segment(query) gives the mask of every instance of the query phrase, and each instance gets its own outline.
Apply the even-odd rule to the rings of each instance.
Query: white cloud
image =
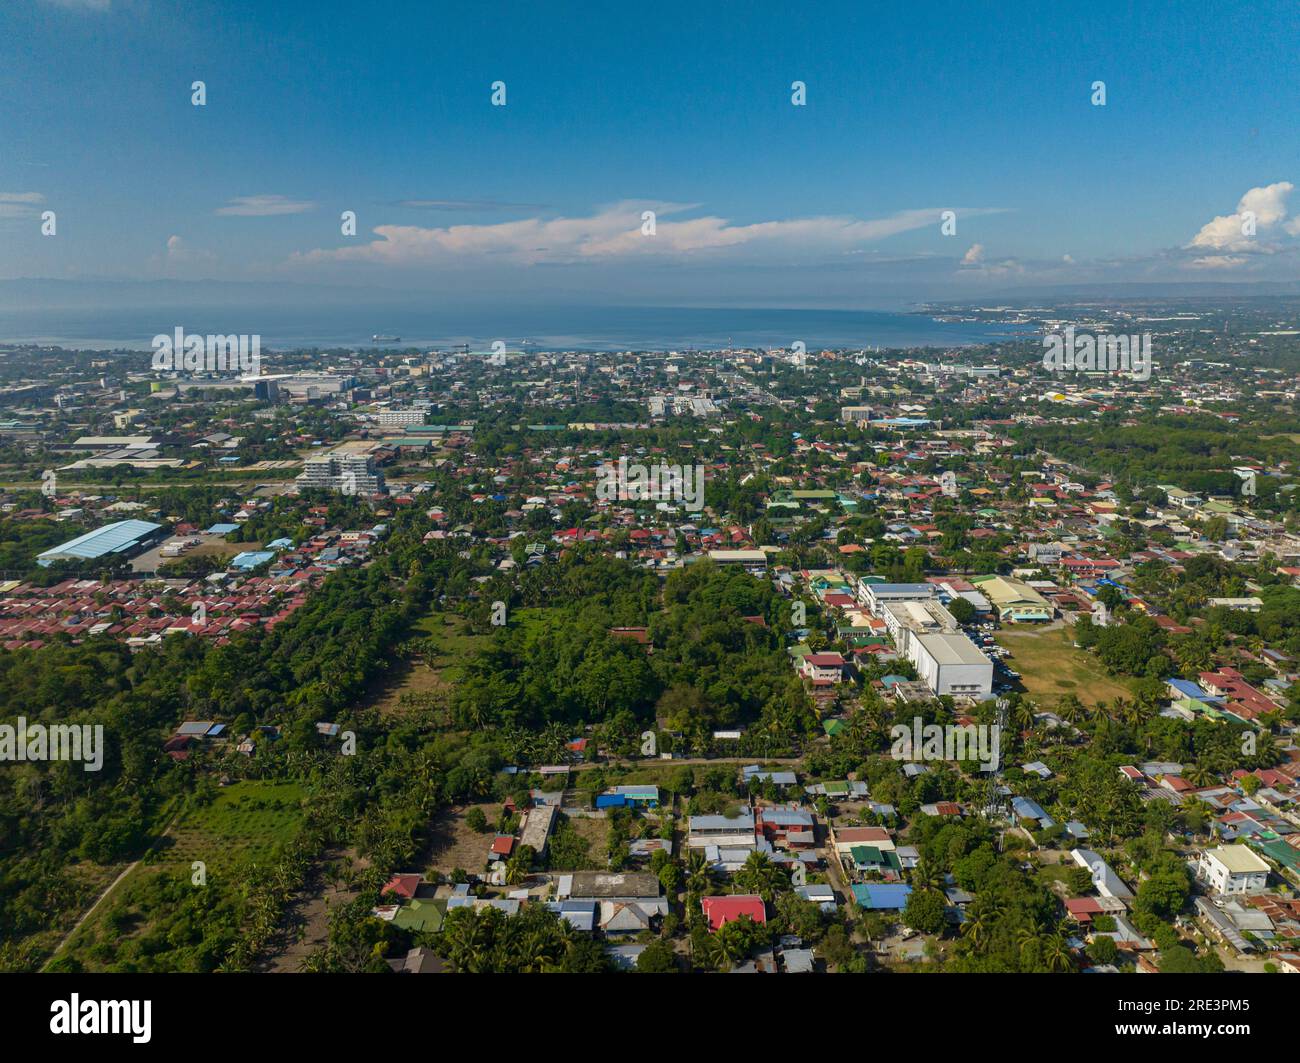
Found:
[[[996,261],[986,261],[986,250],[983,244],[975,243],[966,252],[958,264],[958,273],[969,277],[981,275],[995,277],[1025,273],[1024,266],[1013,257]]]
[[[174,234],[168,237],[164,252],[160,255],[154,254],[149,261],[157,267],[163,267],[169,272],[176,267],[211,264],[216,260],[216,256],[212,251],[191,247],[180,235]]]
[[[214,256],[210,252],[192,248],[185,242],[181,236],[173,234],[168,239],[166,243],[166,252],[169,260],[177,262],[188,262],[203,259],[210,259]]]
[[[529,218],[498,223],[436,227],[381,225],[372,230],[378,238],[362,245],[295,253],[290,261],[295,264],[358,261],[402,267],[445,264],[476,258],[526,265],[735,254],[746,248],[775,250],[793,254],[844,252],[863,244],[939,223],[939,208],[909,210],[881,219],[863,220],[847,217],[821,217],[736,224],[718,216],[664,220],[697,208],[690,204],[625,201],[581,217]],[[642,214],[646,210],[655,211],[655,235],[642,235]],[[965,217],[995,212],[993,208],[963,210]]]
[[[33,192],[0,192],[0,218],[26,217],[32,214],[36,206],[44,203],[44,197],[41,193]]]
[[[278,194],[233,197],[225,206],[216,209],[217,215],[255,217],[306,213],[316,207],[313,202],[293,200]]]
[[[1194,259],[1188,264],[1188,268],[1199,269],[1234,269],[1245,265],[1249,260],[1248,256],[1238,255],[1217,255],[1215,256],[1203,256]]]
[[[490,200],[409,199],[407,199],[401,201],[396,205],[408,208],[430,210],[444,212],[464,212],[533,210],[542,209],[542,205]]]
[[[1294,187],[1290,182],[1278,182],[1269,185],[1252,188],[1242,196],[1233,214],[1218,216],[1201,227],[1186,249],[1230,252],[1237,254],[1273,254],[1280,248],[1269,239],[1280,231],[1290,235],[1300,235],[1300,218],[1287,219],[1287,199]],[[1244,232],[1247,211],[1255,215],[1255,236],[1249,236]],[[1209,256],[1194,260],[1194,264],[1211,263],[1225,256]],[[1238,265],[1225,259],[1221,264]]]

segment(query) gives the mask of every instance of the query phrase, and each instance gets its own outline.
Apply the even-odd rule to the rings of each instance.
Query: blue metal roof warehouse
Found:
[[[107,555],[129,551],[161,529],[162,525],[139,520],[124,520],[97,529],[36,555],[39,565],[47,566],[57,560],[81,560],[98,558]]]

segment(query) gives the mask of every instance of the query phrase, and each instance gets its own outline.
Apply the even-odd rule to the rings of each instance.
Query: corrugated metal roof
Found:
[[[107,525],[87,533],[37,555],[37,560],[47,562],[62,559],[91,559],[128,549],[141,539],[161,529],[161,525],[139,520],[130,519]]]

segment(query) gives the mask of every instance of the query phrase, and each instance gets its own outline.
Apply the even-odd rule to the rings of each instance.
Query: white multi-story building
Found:
[[[367,454],[335,453],[312,457],[304,462],[304,471],[296,479],[300,489],[316,489],[367,496],[385,493],[384,477],[374,466],[373,460]]]
[[[963,633],[940,633],[913,636],[909,641],[911,648],[909,656],[921,679],[938,695],[967,696],[981,701],[992,697],[993,663]]]
[[[1223,894],[1239,894],[1265,889],[1270,866],[1260,857],[1245,845],[1237,844],[1204,850],[1197,864],[1197,876],[1215,892]]]
[[[377,422],[380,426],[387,427],[418,425],[423,424],[425,419],[425,411],[417,409],[386,409],[378,412],[376,416]]]
[[[859,578],[856,588],[856,596],[860,604],[866,606],[874,617],[883,618],[883,606],[887,603],[893,603],[914,601],[919,602],[937,597],[937,588],[931,583],[906,584],[878,583]]]
[[[922,634],[951,633],[960,630],[955,619],[936,598],[920,600],[886,601],[880,604],[877,616],[884,620],[888,631],[900,650],[906,652],[907,633]]]
[[[886,601],[880,605],[880,613],[900,653],[915,666],[920,677],[935,695],[963,696],[984,700],[992,696],[993,666],[991,661],[961,630],[955,619],[936,598]],[[917,588],[931,585],[900,585]]]

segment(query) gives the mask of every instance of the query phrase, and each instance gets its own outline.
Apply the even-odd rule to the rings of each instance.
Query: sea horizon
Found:
[[[1032,332],[1030,327],[1003,323],[941,321],[922,311],[647,307],[546,307],[493,312],[479,309],[431,310],[383,307],[357,309],[237,307],[227,308],[166,306],[155,310],[131,308],[0,310],[0,342],[94,349],[149,350],[154,336],[183,328],[188,332],[259,335],[263,350],[366,347],[446,347],[467,344],[473,349],[488,349],[495,340],[533,350],[618,350],[665,351],[692,348],[789,348],[797,342],[813,348],[957,348],[1003,341]],[[372,343],[373,335],[400,339]]]

